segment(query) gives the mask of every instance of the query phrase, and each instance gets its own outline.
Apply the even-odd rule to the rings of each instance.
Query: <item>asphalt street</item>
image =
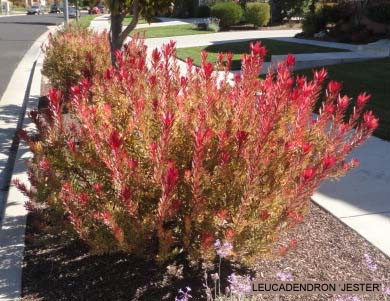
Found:
[[[15,69],[20,61],[36,39],[48,29],[48,26],[54,26],[63,22],[63,14],[53,15],[37,15],[6,17],[0,17],[0,100],[4,92]]]

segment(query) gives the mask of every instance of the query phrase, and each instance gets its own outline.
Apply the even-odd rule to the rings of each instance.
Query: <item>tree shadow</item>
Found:
[[[7,184],[3,183],[6,181],[6,177],[9,176],[9,172],[10,164],[8,163],[10,154],[16,152],[17,148],[15,140],[16,128],[19,121],[22,108],[17,105],[9,104],[11,105],[0,106],[0,118],[1,122],[0,131],[0,182],[2,185],[1,189],[3,190],[7,188]]]
[[[1,237],[0,242],[0,295],[8,299],[6,300],[14,300],[20,296],[21,284],[21,274],[23,257],[24,227],[26,217],[22,215],[5,218],[2,222],[2,227],[0,230]],[[9,202],[8,206],[14,206],[15,202]]]
[[[11,178],[13,176],[25,178],[26,167],[24,161],[29,158],[29,148],[26,144],[22,143],[17,135],[17,129],[20,128],[24,120],[25,111],[22,107],[18,105],[11,104],[9,105],[0,106],[0,187],[0,222],[3,222],[2,219],[4,215],[5,209],[9,205],[10,200],[7,200],[10,186]],[[27,108],[31,108],[37,103],[38,97],[30,96],[24,104]]]

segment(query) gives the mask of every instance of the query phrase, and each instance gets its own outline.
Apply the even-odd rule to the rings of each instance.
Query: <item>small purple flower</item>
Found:
[[[191,289],[190,287],[186,287],[184,292],[182,289],[179,289],[178,294],[179,292],[179,297],[178,295],[175,299],[175,301],[189,301],[190,297],[191,298],[193,297],[188,293],[192,290]]]
[[[252,289],[252,288],[251,284],[253,279],[249,276],[237,276],[237,275],[233,273],[229,276],[228,277],[228,281],[230,284],[229,289],[230,287],[230,292],[234,295],[240,297],[249,293],[251,293]]]
[[[293,276],[291,274],[280,272],[278,272],[277,275],[278,280],[283,281],[293,281]]]
[[[215,274],[211,274],[211,277],[213,281],[216,281],[220,279],[219,276],[219,274],[217,273],[213,273]]]
[[[215,249],[217,254],[222,258],[226,257],[226,256],[230,255],[233,248],[232,244],[226,241],[222,245],[220,240],[218,238],[214,244]]]
[[[375,271],[377,270],[377,266],[373,261],[369,254],[364,254],[364,260],[366,264],[371,271]]]

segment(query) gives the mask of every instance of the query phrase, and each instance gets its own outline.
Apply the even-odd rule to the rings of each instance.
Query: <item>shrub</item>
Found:
[[[211,16],[215,17],[219,19],[220,19],[220,26],[223,28],[228,28],[233,25],[238,23],[241,19],[243,15],[243,10],[239,4],[232,2],[217,2],[211,9]]]
[[[270,5],[267,3],[259,3],[253,2],[255,3],[247,3],[246,6],[245,14],[246,20],[248,23],[253,24],[256,26],[263,26],[268,24],[270,17]]]
[[[324,30],[332,23],[338,26],[349,23],[352,16],[354,16],[353,10],[351,6],[353,4],[344,3],[329,5],[331,4],[322,4],[317,7],[314,13],[310,13],[306,14],[302,23],[303,33],[308,36],[312,36],[316,33]],[[335,34],[335,26],[331,29]]]
[[[322,14],[322,18],[324,18],[325,22],[328,23],[336,23],[343,18],[343,13],[341,7],[337,6],[338,5],[335,5],[331,6],[323,6],[321,10],[317,11],[317,13]]]
[[[196,16],[199,18],[206,18],[210,17],[210,14],[211,10],[209,6],[206,5],[202,5],[197,8]]]
[[[268,2],[271,4],[272,16],[272,22],[277,23],[282,22],[286,20],[290,20],[292,17],[301,16],[308,11],[310,5],[310,1],[304,0],[273,0]]]
[[[384,2],[379,4],[370,6],[367,11],[367,15],[371,20],[379,23],[390,24],[390,3],[388,3]]]
[[[214,32],[218,32],[220,29],[219,24],[220,20],[216,18],[207,18],[204,23],[199,23],[197,24],[197,28],[200,30],[206,30]]]
[[[30,198],[29,209],[40,210],[40,205],[51,210],[51,223],[70,227],[97,252],[121,250],[164,260],[183,251],[191,258],[209,260],[215,257],[214,243],[231,246],[238,260],[249,261],[271,251],[280,234],[301,221],[307,210],[311,195],[324,179],[340,177],[357,164],[356,160],[345,161],[352,149],[363,143],[378,124],[371,112],[366,112],[360,122],[364,106],[369,98],[366,94],[360,94],[352,115],[344,119],[350,100],[347,96],[340,96],[341,84],[331,81],[327,87],[325,98],[318,116],[313,118],[312,111],[319,97],[326,74],[324,69],[315,72],[312,82],[303,77],[294,78],[290,70],[295,60],[290,56],[262,81],[258,77],[266,50],[257,43],[251,45],[251,53],[243,56],[241,74],[236,74],[232,84],[228,79],[232,56],[220,54],[215,66],[207,61],[207,54],[202,52],[202,65],[199,69],[187,58],[187,74],[181,75],[175,61],[175,47],[173,42],[152,53],[150,66],[146,65],[147,50],[142,41],[134,39],[117,55],[117,68],[109,68],[102,75],[83,80],[71,90],[69,114],[62,114],[60,105],[61,93],[56,90],[51,90],[49,111],[30,113],[37,126],[39,140],[22,132],[34,155],[29,164],[30,189],[20,183],[16,183]],[[224,78],[212,70],[225,70]]]
[[[93,33],[89,30],[85,28],[73,28],[71,27],[67,30],[58,32],[54,35],[50,35],[48,44],[43,47],[45,58],[43,65],[42,74],[48,78],[52,87],[60,91],[63,95],[67,95],[71,87],[79,83],[84,78],[90,78],[94,75],[101,74],[110,66],[110,49],[108,40],[106,35],[102,34]]]
[[[312,36],[316,33],[326,29],[327,22],[326,21],[322,13],[320,12],[316,12],[314,13],[310,13],[306,14],[302,22],[302,29],[303,33],[307,36]]]

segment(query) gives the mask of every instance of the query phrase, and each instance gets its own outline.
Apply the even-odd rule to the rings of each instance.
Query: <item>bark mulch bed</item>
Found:
[[[81,241],[43,232],[36,217],[29,214],[26,232],[26,244],[23,271],[22,288],[24,301],[51,300],[174,300],[179,288],[190,286],[192,290],[193,300],[204,300],[203,275],[201,271],[189,268],[185,261],[180,259],[163,266],[122,253],[99,255],[90,254],[88,246]],[[296,246],[285,255],[272,260],[260,260],[248,270],[228,262],[222,262],[222,278],[225,279],[232,271],[240,275],[249,274],[263,280],[274,281],[278,280],[277,273],[289,274],[296,281],[379,281],[390,286],[390,259],[348,227],[316,205],[312,203],[306,221],[295,229],[288,239],[294,238],[297,242]],[[295,296],[281,297],[280,300],[336,300],[328,295],[313,295],[309,296]],[[385,295],[364,298],[369,301],[378,300],[386,300]],[[372,260],[371,268],[364,258],[367,253]],[[343,300],[362,300],[364,299],[347,299],[353,296],[345,296]],[[276,300],[272,299],[263,298],[262,300]],[[375,263],[376,269],[372,268]]]

